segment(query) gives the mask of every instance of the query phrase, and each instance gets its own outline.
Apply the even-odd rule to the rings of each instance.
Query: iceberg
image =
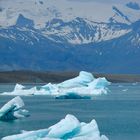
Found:
[[[64,81],[64,82],[57,84],[52,84],[50,83],[40,88],[40,91],[35,94],[37,94],[44,93],[44,94],[53,96],[57,98],[68,99],[72,98],[76,99],[87,98],[87,99],[91,98],[96,95],[107,94],[108,90],[107,86],[110,85],[110,82],[105,79],[107,78],[99,78],[95,79],[93,75],[91,73],[82,71],[78,74],[80,75],[72,79]],[[42,93],[41,92],[42,90]]]
[[[4,105],[0,110],[0,120],[5,121],[19,119],[24,117],[28,117],[29,116],[29,112],[27,110],[23,109],[24,105],[24,103],[22,99],[18,96],[14,98]]]
[[[68,80],[65,81],[59,84],[58,83],[58,87],[63,88],[72,88],[77,87],[88,86],[86,85],[94,80],[94,79],[93,75],[91,73],[83,71],[82,71],[78,74],[80,75],[72,79]]]
[[[111,83],[107,81],[106,78],[98,78],[88,84],[89,87],[96,89],[100,89],[106,87]]]
[[[97,124],[95,120],[94,119],[89,123],[80,122],[75,116],[71,115],[68,114],[64,119],[60,120],[61,121],[52,126],[46,129],[44,129],[33,131],[25,131],[24,133],[15,135],[9,136],[2,138],[2,140],[108,140],[108,139],[105,135],[101,135]]]
[[[25,88],[24,86],[20,84],[16,84],[14,90],[15,91],[19,91]]]
[[[30,89],[25,89],[25,86],[24,86],[20,84],[16,84],[14,90],[11,92],[5,92],[0,95],[15,95],[19,96],[17,95],[22,96],[26,96],[35,95],[33,94],[37,91],[36,87],[34,87]]]
[[[94,77],[91,73],[83,71],[81,71],[77,77],[67,80],[61,83],[55,84],[49,83],[45,85],[40,87],[41,88],[34,87],[30,89],[25,89],[25,87],[21,85],[17,84],[12,92],[6,92],[1,94],[4,95],[26,95],[24,96],[33,95],[45,95],[52,96],[56,98],[71,99],[92,98],[96,95],[106,94],[108,91],[108,90],[107,86],[111,84],[105,79],[107,78],[94,78]]]
[[[60,93],[63,94],[62,96],[66,96],[65,95],[71,97],[72,95],[75,96],[73,95],[77,96],[76,95],[84,98],[85,97],[91,97],[96,95],[107,94],[108,89],[106,87],[111,83],[109,82],[104,78],[100,78],[96,79],[91,82],[87,84],[87,86],[73,88],[65,90],[62,90],[64,91]],[[59,95],[60,97],[60,94]]]

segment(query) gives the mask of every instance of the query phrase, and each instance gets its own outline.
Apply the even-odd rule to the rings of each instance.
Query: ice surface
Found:
[[[80,75],[72,79],[68,80],[65,81],[57,85],[60,87],[63,88],[71,88],[78,87],[87,86],[88,84],[89,83],[93,81],[94,79],[93,75],[91,73],[83,71],[82,71],[78,74]]]
[[[17,84],[16,83],[15,88],[14,90],[19,91],[17,90],[21,90],[25,88],[23,85]]]
[[[96,95],[106,94],[108,90],[107,87],[110,83],[104,78],[94,78],[94,77],[91,73],[83,71],[81,71],[77,77],[70,79],[58,84],[53,84],[49,83],[39,88],[34,87],[30,89],[26,89],[21,85],[17,84],[15,87],[14,91],[10,92],[6,92],[1,95],[26,95],[24,96],[31,95],[44,95],[53,96],[57,98],[91,98]]]
[[[26,110],[21,108],[25,107],[24,106],[24,103],[22,99],[18,96],[14,98],[4,105],[0,110],[0,120],[4,120],[4,121],[8,120],[12,120],[25,117],[29,116],[29,112]]]
[[[99,132],[98,126],[95,120],[94,119],[89,123],[84,123],[79,121],[75,116],[71,115],[67,115],[66,117],[59,122],[52,126],[46,129],[39,130],[35,131],[25,131],[24,133],[16,135],[10,136],[8,136],[1,139],[4,140],[108,140],[108,138],[106,136],[102,135],[100,135],[100,130]]]
[[[107,78],[98,78],[96,79],[87,85],[89,86],[89,87],[98,89],[108,86],[109,82],[105,79]]]
[[[24,86],[20,84],[16,84],[14,90],[11,92],[5,92],[1,95],[21,95],[19,96],[24,95],[25,96],[34,95],[34,94],[37,90],[36,91],[36,87],[34,87],[30,89],[25,89],[25,87]]]

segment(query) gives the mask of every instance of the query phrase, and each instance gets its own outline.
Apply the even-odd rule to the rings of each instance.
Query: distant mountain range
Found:
[[[130,2],[126,0],[126,3],[108,3],[108,4],[96,2],[82,2],[66,0],[60,0],[59,2],[55,0],[32,0],[28,1],[16,0],[1,0],[0,3],[0,70],[25,70],[48,71],[75,71],[84,70],[103,73],[140,73],[140,3],[138,0],[135,2]]]

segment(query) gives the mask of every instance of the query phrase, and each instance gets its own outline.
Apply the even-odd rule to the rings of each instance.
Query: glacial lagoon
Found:
[[[0,122],[0,138],[4,137],[9,135],[18,134],[23,130],[27,130],[27,131],[47,128],[58,122],[68,114],[71,114],[77,117],[81,121],[89,123],[94,118],[97,122],[98,126],[101,133],[105,135],[111,140],[139,140],[140,136],[140,109],[139,111],[140,105],[140,83],[118,83],[116,84],[112,84],[108,87],[109,91],[107,95],[96,96],[92,99],[55,99],[50,96],[29,96],[27,97],[23,96],[22,99],[24,100],[26,108],[28,109],[31,115],[30,117],[8,122]],[[0,84],[0,93],[12,91],[16,85],[13,84]],[[0,107],[2,107],[7,101],[11,100],[14,96],[0,96]],[[25,84],[25,87],[29,89],[35,86],[34,84]],[[39,84],[38,87],[43,85]]]

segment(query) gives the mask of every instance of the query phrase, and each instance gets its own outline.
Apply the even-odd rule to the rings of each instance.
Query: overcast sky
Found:
[[[78,2],[99,2],[99,3],[126,3],[126,2],[132,1],[132,2],[135,1],[135,0],[68,0],[68,1],[78,1]],[[137,0],[136,0],[137,1]]]

